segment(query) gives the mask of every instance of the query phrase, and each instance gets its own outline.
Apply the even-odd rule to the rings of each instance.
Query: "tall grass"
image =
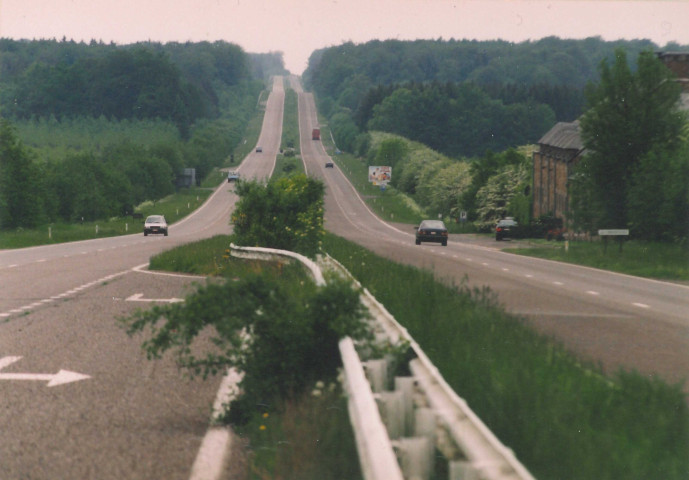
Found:
[[[236,433],[247,440],[247,446],[250,480],[274,479],[297,480],[356,480],[362,478],[359,466],[354,438],[349,419],[346,401],[339,387],[331,388],[325,387],[306,394],[296,399],[288,399],[281,405],[258,412],[247,425],[236,429]]]
[[[447,285],[437,282],[431,272],[391,262],[341,238],[327,235],[324,249],[345,265],[362,284],[369,289],[410,332],[453,388],[505,444],[514,449],[518,457],[538,479],[686,479],[689,472],[689,410],[681,387],[668,385],[632,372],[621,372],[607,379],[596,366],[582,364],[557,343],[534,332],[519,319],[501,310],[488,290],[469,290],[461,285]]]
[[[298,95],[292,88],[285,88],[285,97],[283,117],[283,124],[281,144],[281,150],[290,149],[294,149],[297,154],[300,150],[298,115]]]
[[[520,249],[508,249],[509,252],[598,268],[643,277],[674,280],[689,280],[689,247],[685,244],[672,244],[655,242],[625,241],[620,252],[617,242],[610,242],[606,249],[602,242],[578,242],[569,242],[568,249],[562,243],[545,247],[540,247]]]

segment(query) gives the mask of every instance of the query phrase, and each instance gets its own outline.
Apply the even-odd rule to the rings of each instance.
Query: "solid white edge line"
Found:
[[[225,467],[226,459],[229,455],[231,450],[231,431],[229,427],[211,424],[204,437],[191,470],[190,480],[220,480]],[[234,398],[237,392],[237,383],[241,380],[241,376],[235,369],[229,369],[220,384],[213,407],[212,423],[222,412],[223,406]]]
[[[225,427],[211,427],[207,430],[191,471],[190,480],[215,480],[220,479],[224,468],[225,458],[231,445],[231,437],[229,429]]]

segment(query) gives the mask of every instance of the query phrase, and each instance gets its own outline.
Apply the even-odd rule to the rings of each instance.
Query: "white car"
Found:
[[[144,236],[147,236],[149,234],[163,234],[164,236],[168,236],[168,225],[164,216],[162,215],[151,215],[146,218],[144,225]]]

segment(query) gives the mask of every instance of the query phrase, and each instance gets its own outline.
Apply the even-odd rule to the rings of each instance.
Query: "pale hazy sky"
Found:
[[[0,0],[0,37],[20,39],[70,39],[87,42],[92,39],[124,44],[150,40],[160,42],[210,41],[223,40],[237,44],[252,54],[282,50],[287,68],[293,73],[302,73],[313,50],[350,41],[360,43],[373,39],[502,39],[518,42],[554,35],[563,38],[581,38],[599,36],[606,40],[647,38],[662,46],[671,40],[689,46],[689,0],[639,0],[631,1],[609,0],[246,0]]]

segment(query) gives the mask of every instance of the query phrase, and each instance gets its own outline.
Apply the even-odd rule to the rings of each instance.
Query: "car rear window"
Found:
[[[437,221],[430,220],[432,221],[423,221],[421,224],[420,228],[442,229],[446,228],[443,222],[435,220]]]

